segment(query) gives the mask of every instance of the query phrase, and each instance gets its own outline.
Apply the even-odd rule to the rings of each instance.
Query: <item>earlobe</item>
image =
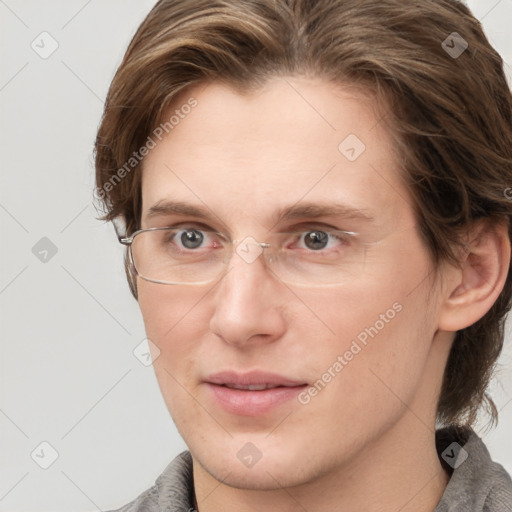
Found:
[[[468,243],[460,268],[451,267],[447,272],[449,276],[446,282],[450,283],[445,292],[445,300],[440,312],[439,325],[440,330],[455,332],[465,328],[475,323],[487,313],[499,296],[505,284],[509,268],[511,251],[507,225],[503,223],[494,223],[488,219],[475,225],[468,234]]]

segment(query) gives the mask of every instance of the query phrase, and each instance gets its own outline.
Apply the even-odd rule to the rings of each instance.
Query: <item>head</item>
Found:
[[[261,467],[288,474],[291,467],[300,469],[302,478],[352,458],[402,420],[409,410],[425,410],[424,421],[472,425],[482,405],[496,418],[496,409],[485,391],[503,344],[503,322],[510,305],[509,248],[511,203],[504,192],[512,178],[512,103],[501,60],[466,7],[457,0],[425,0],[412,7],[400,0],[166,1],[159,1],[135,34],[110,88],[96,143],[97,196],[104,202],[106,220],[119,220],[127,237],[140,229],[186,224],[222,233],[226,240],[272,240],[277,232],[340,229],[356,234],[365,254],[356,274],[340,286],[324,287],[284,280],[270,270],[267,257],[248,262],[233,252],[225,273],[209,285],[165,285],[143,280],[125,260],[130,289],[140,305],[148,336],[161,352],[154,366],[167,406],[188,446],[211,472],[230,473],[230,461],[245,445],[263,454]],[[257,415],[239,415],[217,407],[206,382],[216,371],[270,370],[306,385],[296,400]],[[171,202],[194,206],[200,213],[162,206]],[[315,210],[342,204],[342,214]],[[306,447],[314,431],[319,435],[310,450]],[[259,484],[266,485],[263,469]]]

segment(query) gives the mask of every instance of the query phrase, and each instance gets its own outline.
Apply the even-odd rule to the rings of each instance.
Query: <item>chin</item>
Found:
[[[214,441],[211,436],[206,437],[208,445],[204,444],[206,438],[198,438],[194,440],[186,440],[195,462],[199,464],[205,471],[218,481],[234,488],[256,490],[272,490],[296,486],[309,482],[322,475],[321,455],[310,441],[301,442],[300,436],[275,437],[272,441],[268,436],[268,432],[260,434],[236,434],[228,439]],[[309,443],[315,453],[310,455],[303,448]]]
[[[311,480],[304,471],[304,468],[282,460],[280,453],[275,457],[267,458],[267,461],[262,459],[252,467],[245,467],[236,459],[228,455],[220,458],[218,452],[210,455],[202,453],[197,457],[193,454],[194,459],[208,473],[216,480],[233,488],[251,490],[274,490],[299,485]]]

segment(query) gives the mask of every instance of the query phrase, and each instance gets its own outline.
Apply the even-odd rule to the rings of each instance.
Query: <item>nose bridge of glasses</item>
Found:
[[[236,254],[243,260],[247,263],[252,263],[262,254],[264,249],[271,247],[271,244],[264,242],[259,242],[253,236],[248,236],[241,240],[233,240],[233,245],[235,249]]]

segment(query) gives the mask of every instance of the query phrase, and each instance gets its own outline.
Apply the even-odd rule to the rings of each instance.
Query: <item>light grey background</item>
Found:
[[[0,221],[1,225],[0,299],[2,308],[0,374],[0,512],[104,510],[121,506],[152,485],[162,470],[185,447],[166,409],[151,366],[144,366],[132,352],[145,338],[142,319],[135,301],[130,296],[122,268],[122,250],[115,238],[113,228],[98,221],[92,203],[93,170],[92,147],[108,86],[136,27],[154,4],[154,0],[128,2],[121,0],[0,0],[1,73],[0,77],[1,141]],[[509,335],[499,375],[493,382],[492,393],[501,411],[499,428],[483,435],[494,458],[512,473],[512,349]],[[512,77],[512,0],[475,0],[468,3],[482,21],[491,40],[507,62],[507,77]],[[40,443],[47,442],[58,452],[58,459],[46,470],[38,465],[50,462],[51,449]],[[59,44],[55,52],[44,60],[31,46],[33,40],[40,53],[50,51],[53,38]],[[46,236],[58,251],[53,255],[47,241],[39,242]],[[39,36],[44,30],[52,36]]]

